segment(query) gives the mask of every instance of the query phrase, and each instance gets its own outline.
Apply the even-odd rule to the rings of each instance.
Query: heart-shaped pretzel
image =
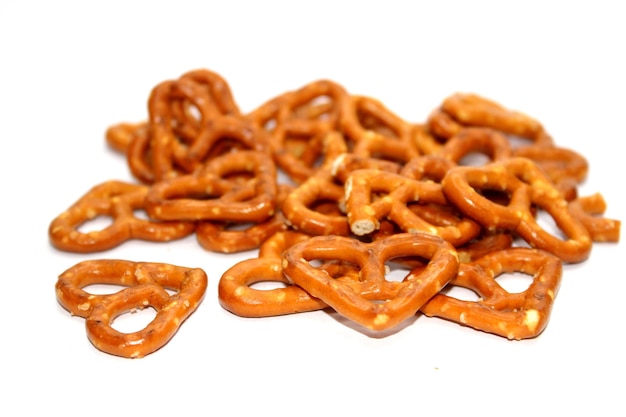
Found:
[[[112,180],[94,186],[70,207],[53,219],[49,226],[49,235],[50,241],[56,248],[67,251],[85,253],[103,251],[113,248],[130,239],[137,239],[158,242],[169,241],[184,238],[195,231],[195,223],[182,221],[161,221],[153,219],[143,219],[135,216],[135,210],[146,209],[146,197],[149,191],[148,186],[134,184]],[[81,226],[99,216],[110,217],[112,222],[99,230],[81,231]]]
[[[59,303],[73,315],[85,318],[88,337],[96,348],[107,353],[128,358],[140,358],[154,352],[166,344],[174,335],[182,324],[197,308],[204,296],[208,281],[204,271],[197,268],[188,268],[169,264],[137,262],[113,259],[82,261],[62,273],[58,278],[56,285],[56,295]],[[113,321],[122,314],[152,306],[156,311],[156,316],[145,328],[135,332],[127,333],[120,332],[112,327]],[[111,294],[93,294],[86,292],[83,288],[96,284],[122,286],[126,288]],[[167,290],[176,292],[171,295]]]
[[[263,222],[274,214],[277,195],[276,167],[272,159],[265,152],[246,150],[225,154],[210,160],[201,171],[161,181],[151,186],[146,199],[146,210],[151,217],[164,220],[187,220],[191,221],[206,220],[245,222]]]
[[[535,163],[526,158],[516,157],[478,167],[459,166],[452,169],[447,173],[442,182],[443,190],[447,199],[458,207],[460,211],[489,229],[499,228],[513,231],[534,247],[545,250],[556,255],[565,262],[581,262],[589,256],[592,245],[591,236],[579,219],[572,215],[568,207],[568,202],[546,175]],[[533,211],[535,207],[542,209],[555,221],[557,228],[565,234],[565,239],[552,232],[547,230],[541,225]],[[485,196],[485,191],[495,191],[508,195],[508,205],[497,203]]]
[[[367,328],[377,331],[393,328],[415,314],[422,305],[441,290],[457,274],[459,261],[455,250],[448,242],[436,236],[422,233],[399,233],[368,243],[344,236],[317,236],[294,245],[284,252],[283,271],[290,281],[300,287],[313,296],[320,299],[347,318]],[[397,258],[411,258],[426,260],[426,266],[409,273],[402,281],[387,280],[388,264]],[[333,277],[324,270],[315,266],[316,262],[323,262],[336,261],[353,265],[359,270],[358,279],[352,277]]]
[[[419,309],[427,316],[443,318],[464,325],[511,339],[523,339],[535,337],[543,331],[546,327],[561,280],[562,272],[562,263],[558,258],[544,251],[528,248],[512,248],[491,252],[472,262],[460,264],[457,277],[450,282],[447,288],[461,287],[477,293],[478,301],[460,299],[444,293],[437,294]],[[522,292],[512,293],[505,290],[497,281],[497,277],[509,273],[521,273],[532,277],[532,283]]]

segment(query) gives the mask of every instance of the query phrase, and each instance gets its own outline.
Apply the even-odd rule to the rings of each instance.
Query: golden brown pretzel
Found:
[[[293,231],[282,231],[271,236],[261,245],[258,258],[246,259],[235,264],[225,271],[221,277],[218,286],[218,298],[221,305],[230,312],[245,317],[264,317],[318,310],[328,307],[325,303],[318,299],[312,297],[300,287],[291,284],[282,271],[282,255],[285,250],[296,243],[310,239],[310,235]],[[254,288],[253,285],[260,282],[270,282],[281,286],[265,290]]]
[[[344,184],[335,181],[330,168],[326,167],[318,170],[315,174],[299,185],[287,196],[281,207],[284,216],[288,224],[293,228],[298,231],[312,235],[326,235],[330,234],[346,236],[350,234],[348,219],[342,211],[344,200]],[[331,206],[331,210],[326,210],[327,206]]]
[[[58,302],[73,315],[85,318],[88,337],[96,348],[110,354],[128,358],[140,358],[152,353],[165,345],[174,335],[182,324],[197,308],[204,296],[207,286],[207,276],[202,269],[177,266],[171,264],[136,262],[112,259],[82,261],[62,273],[58,278],[55,288]],[[112,324],[117,317],[127,312],[152,306],[156,311],[156,316],[144,329],[130,333],[123,333],[113,328]],[[92,284],[101,284],[127,287],[117,292],[110,294],[90,294],[82,289]],[[175,291],[171,296],[166,290]]]
[[[151,217],[164,220],[183,220],[194,221],[203,220],[245,222],[260,222],[266,220],[274,214],[276,206],[277,190],[276,168],[272,159],[265,152],[253,151],[238,151],[225,154],[210,160],[201,171],[164,180],[152,185],[146,198],[146,210]],[[229,178],[241,174],[241,178]],[[248,180],[245,176],[252,176]]]
[[[458,258],[455,250],[449,243],[434,235],[419,233],[414,234],[400,233],[369,243],[365,243],[353,238],[338,236],[317,236],[294,245],[284,252],[283,271],[289,280],[302,288],[313,296],[320,299],[347,318],[371,330],[384,330],[393,328],[415,314],[422,305],[441,290],[458,272]],[[408,274],[405,279],[398,281],[386,279],[386,269],[394,258],[420,258],[427,261],[426,267]],[[311,262],[336,260],[356,265],[360,272],[358,281],[349,277],[345,279],[332,277],[325,271],[314,266]]]
[[[285,184],[278,184],[279,191],[276,203],[277,207],[273,215],[266,220],[259,222],[246,222],[242,224],[238,222],[212,221],[207,220],[198,222],[196,228],[196,235],[198,243],[206,250],[223,253],[232,253],[255,249],[259,247],[265,240],[280,232],[288,229],[288,225],[280,207],[287,196],[293,189],[292,186]]]
[[[161,221],[153,219],[143,219],[135,216],[134,210],[146,209],[146,197],[149,190],[148,186],[134,184],[112,180],[100,184],[93,187],[66,210],[53,219],[49,226],[49,234],[50,242],[57,248],[65,251],[85,253],[108,250],[130,239],[137,239],[158,242],[176,240],[187,236],[193,233],[195,229],[195,223],[183,221]],[[99,230],[81,231],[81,226],[99,216],[108,217],[112,221]]]
[[[448,203],[442,191],[442,187],[434,182],[417,180],[394,173],[369,169],[354,170],[345,185],[346,212],[352,233],[358,236],[369,235],[378,229],[383,218],[387,219],[398,225],[402,231],[411,233],[416,232],[427,232],[441,237],[455,246],[464,244],[479,234],[481,229],[480,225],[471,219],[467,218],[457,218],[452,222],[445,220],[444,215],[450,213],[440,213],[439,221],[433,223],[428,221],[426,217],[420,215],[420,209],[414,210],[410,208],[412,204],[432,204],[446,206]]]
[[[595,193],[590,195],[578,197],[569,203],[569,209],[573,216],[579,219],[590,233],[591,237],[594,242],[618,242],[620,238],[621,221],[604,217],[603,215],[607,207],[604,197],[599,193]]]
[[[588,174],[589,166],[588,162],[584,156],[573,150],[566,148],[555,146],[548,147],[539,145],[532,145],[517,148],[513,150],[512,155],[514,156],[527,158],[533,161],[542,168],[550,179],[554,182],[556,186],[563,194],[566,200],[570,201],[577,197],[577,186],[583,182]]]
[[[525,158],[517,157],[479,167],[469,167],[461,166],[451,169],[442,181],[443,190],[447,199],[463,213],[489,229],[504,229],[513,231],[534,247],[545,250],[556,255],[565,262],[581,262],[589,256],[592,243],[589,233],[582,223],[569,212],[567,202],[543,171],[534,162]],[[532,207],[539,207],[554,220],[558,229],[566,235],[564,239],[542,227],[533,212]],[[485,196],[485,192],[489,190],[507,194],[509,198],[507,205],[496,203]]]
[[[464,325],[511,339],[525,339],[534,337],[541,333],[547,325],[553,304],[560,284],[562,272],[562,263],[558,258],[543,251],[527,248],[513,248],[505,250],[493,251],[470,263],[461,263],[458,274],[449,284],[447,288],[462,287],[477,293],[478,300],[463,300],[444,293],[437,294],[419,309],[427,316],[443,318]],[[532,276],[532,282],[525,291],[513,293],[507,291],[496,281],[500,275],[517,272]]]
[[[520,112],[508,109],[498,103],[475,94],[457,93],[446,98],[441,105],[430,117],[429,122],[431,127],[437,126],[437,133],[447,138],[457,133],[462,126],[474,126],[491,128],[509,134],[528,139],[537,144],[548,146],[553,144],[553,139],[536,119]]]
[[[481,154],[487,157],[491,162],[505,159],[511,157],[511,147],[507,138],[502,133],[490,128],[468,127],[462,129],[457,133],[449,138],[437,153],[437,155],[443,158],[448,159],[459,165],[463,165],[464,159],[473,154]]]

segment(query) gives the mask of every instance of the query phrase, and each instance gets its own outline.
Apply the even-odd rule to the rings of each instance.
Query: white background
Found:
[[[193,237],[166,245],[129,242],[102,254],[83,255],[58,252],[48,244],[47,229],[49,222],[93,185],[111,179],[132,180],[123,157],[107,148],[103,135],[109,124],[145,119],[147,96],[154,85],[195,68],[208,68],[226,78],[242,111],[249,111],[269,98],[323,77],[344,85],[349,92],[376,97],[405,119],[419,123],[446,97],[456,91],[475,92],[539,119],[559,144],[586,155],[591,169],[580,193],[602,192],[609,205],[606,216],[625,220],[623,185],[625,174],[624,144],[626,27],[618,1],[521,2],[386,2],[170,1],[135,2],[3,1],[0,5],[0,90],[2,265],[0,372],[0,415],[31,415],[41,408],[67,415],[269,415],[424,415],[428,413],[498,415],[565,415],[569,412],[600,416],[624,415],[625,346],[624,341],[624,244],[596,244],[588,261],[565,267],[562,285],[547,330],[535,340],[513,342],[435,319],[420,318],[394,334],[375,338],[325,312],[261,319],[241,319],[222,309],[217,300],[217,284],[224,269],[251,254],[219,255],[202,250]],[[87,340],[83,319],[71,317],[55,300],[54,285],[59,274],[81,260],[103,257],[171,263],[204,268],[210,277],[205,300],[165,348],[140,360],[121,359],[99,352]]]

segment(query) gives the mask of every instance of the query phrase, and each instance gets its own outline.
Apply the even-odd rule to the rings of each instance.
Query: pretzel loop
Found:
[[[168,264],[135,262],[120,260],[103,259],[80,262],[60,275],[55,286],[57,298],[60,304],[72,314],[85,318],[88,337],[95,347],[102,351],[115,355],[130,358],[139,358],[158,350],[170,340],[187,317],[195,311],[203,298],[207,287],[207,276],[201,269],[180,267]],[[142,309],[149,306],[157,311],[156,316],[144,329],[131,333],[123,333],[113,329],[112,324],[116,317],[134,309]],[[100,295],[91,294],[82,289],[93,284],[102,284],[126,287],[112,294]],[[170,296],[166,289],[176,292]]]

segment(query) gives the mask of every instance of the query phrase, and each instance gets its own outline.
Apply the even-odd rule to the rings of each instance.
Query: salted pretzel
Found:
[[[225,154],[210,160],[200,171],[164,180],[152,185],[146,197],[146,210],[151,217],[163,220],[178,220],[197,221],[201,220],[247,222],[258,222],[266,220],[274,214],[276,207],[277,190],[276,169],[274,162],[266,153],[257,151],[238,151]],[[243,178],[229,178],[240,174]]]
[[[497,161],[509,158],[512,152],[509,141],[502,133],[490,128],[478,127],[467,127],[459,130],[459,132],[449,138],[437,153],[437,156],[450,160],[459,165],[464,164],[465,157],[470,157],[474,154],[480,154],[488,158],[489,161]]]
[[[580,220],[584,226],[589,232],[594,242],[618,242],[620,237],[621,221],[609,218],[603,216],[607,207],[606,201],[601,193],[594,193],[594,194],[578,197],[569,203],[569,210],[573,216]]]
[[[281,207],[284,216],[288,225],[295,230],[312,235],[339,235],[346,236],[350,234],[350,229],[346,215],[343,211],[344,201],[344,184],[335,180],[329,167],[317,170],[315,174],[299,185],[287,196]]]
[[[141,358],[156,351],[168,343],[182,324],[197,308],[204,296],[207,286],[207,275],[202,269],[184,267],[161,263],[134,262],[114,259],[100,259],[80,262],[59,275],[55,286],[57,299],[61,305],[73,315],[85,318],[88,338],[98,350],[114,355],[129,358]],[[130,333],[124,333],[112,328],[113,321],[122,314],[149,307],[156,309],[156,317],[143,329]],[[95,284],[99,284],[126,287],[111,294],[93,294],[86,292],[83,288]]]
[[[49,226],[48,232],[50,241],[57,249],[73,252],[86,253],[108,250],[132,239],[136,239],[157,242],[165,242],[183,238],[193,233],[196,227],[192,222],[182,221],[162,221],[137,217],[135,210],[145,210],[149,187],[115,180],[110,180],[94,186],[67,209],[53,219]],[[108,218],[112,221],[98,230],[82,231],[86,224],[100,216]]]
[[[459,166],[452,169],[447,173],[442,182],[442,188],[447,199],[466,215],[491,230],[500,228],[513,231],[532,246],[553,253],[565,262],[577,263],[585,260],[590,254],[592,241],[589,233],[580,220],[573,216],[568,209],[567,201],[542,170],[533,162],[527,158],[516,157],[478,167]],[[532,207],[539,207],[554,220],[558,228],[566,237],[562,240],[559,235],[547,230],[540,225]],[[492,201],[486,196],[486,192],[494,190],[508,195],[508,204],[502,204]]]
[[[421,233],[400,233],[369,243],[365,243],[353,238],[340,236],[316,236],[292,246],[285,251],[283,259],[283,271],[290,281],[330,306],[341,315],[369,329],[377,331],[392,329],[416,313],[422,305],[440,291],[458,272],[458,258],[455,250],[450,244],[437,236]],[[426,266],[408,274],[402,281],[386,280],[387,268],[394,259],[411,257],[428,260]],[[354,265],[359,269],[358,280],[351,278],[344,279],[332,277],[325,271],[316,267],[312,262],[336,260]]]
[[[558,258],[544,251],[520,247],[491,252],[472,262],[460,264],[458,274],[448,285],[447,289],[461,287],[476,293],[478,300],[467,300],[456,298],[443,292],[436,295],[421,307],[420,311],[427,316],[443,318],[472,328],[516,340],[532,338],[540,334],[547,325],[554,301],[560,285],[562,274],[562,263]],[[508,273],[521,273],[532,277],[532,283],[524,291],[513,293],[507,291],[498,283],[497,278]]]
[[[464,127],[471,126],[492,128],[504,133],[528,139],[533,143],[548,146],[553,145],[553,139],[536,119],[520,112],[508,109],[500,104],[479,95],[467,93],[456,93],[446,98],[442,103],[429,117],[428,123],[431,130],[435,131],[437,135],[448,138],[456,134]]]
[[[448,203],[443,193],[441,185],[433,182],[416,180],[401,175],[383,171],[362,169],[353,171],[345,185],[346,212],[351,231],[358,236],[364,236],[372,233],[379,228],[381,219],[385,218],[396,224],[402,231],[410,233],[419,232],[427,232],[441,237],[455,246],[462,245],[478,235],[481,229],[480,225],[472,219],[453,216],[440,210],[439,214],[434,223],[428,221],[426,217],[421,215],[421,210],[428,210],[427,205],[447,206]],[[411,205],[424,205],[412,210]]]
[[[577,186],[586,179],[589,169],[589,164],[585,157],[579,153],[571,149],[557,146],[552,146],[548,147],[539,145],[532,145],[513,149],[512,156],[522,157],[527,158],[533,161],[542,168],[548,177],[554,182],[556,186],[563,194],[566,200],[570,201],[576,198],[578,194]]]
[[[310,235],[294,231],[288,230],[278,232],[263,242],[259,250],[259,257],[242,260],[226,270],[221,277],[218,286],[218,298],[220,303],[226,310],[243,317],[264,317],[318,310],[328,307],[324,302],[311,296],[301,288],[292,284],[282,273],[282,256],[284,251],[296,243],[311,239]],[[269,289],[258,289],[253,285],[262,282],[276,283],[276,287]]]
[[[271,237],[285,230],[289,227],[280,207],[287,196],[293,189],[292,185],[284,184],[278,184],[278,194],[276,202],[277,208],[272,216],[267,219],[260,222],[247,222],[243,223],[222,221],[214,221],[206,220],[198,222],[195,231],[198,243],[205,249],[210,251],[224,253],[232,253],[245,251],[259,248],[262,243]]]

